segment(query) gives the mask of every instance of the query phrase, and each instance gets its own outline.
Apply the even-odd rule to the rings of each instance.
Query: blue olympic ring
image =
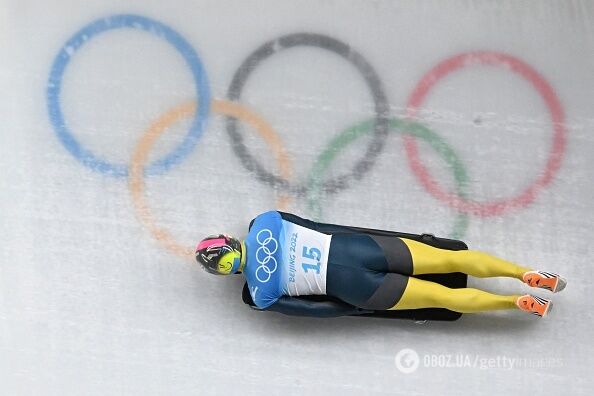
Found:
[[[179,162],[192,151],[202,134],[210,111],[211,96],[205,70],[198,55],[191,45],[178,33],[171,28],[155,20],[138,15],[126,14],[119,14],[97,20],[85,26],[70,38],[61,49],[54,60],[49,77],[47,89],[47,102],[50,120],[54,130],[63,146],[80,162],[93,170],[113,176],[124,177],[128,175],[128,165],[112,164],[95,156],[92,152],[84,148],[75,138],[66,125],[60,105],[60,94],[63,75],[72,55],[86,42],[100,33],[114,29],[123,28],[130,28],[143,30],[164,39],[178,50],[190,68],[192,73],[200,105],[188,132],[183,141],[171,152],[148,166],[145,170],[146,174],[160,174]]]

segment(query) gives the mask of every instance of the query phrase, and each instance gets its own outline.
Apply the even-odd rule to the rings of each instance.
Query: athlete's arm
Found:
[[[374,311],[365,310],[348,304],[335,301],[312,301],[301,298],[288,296],[283,296],[277,300],[277,302],[263,310],[279,312],[286,315],[297,316],[326,317],[337,317],[351,315],[356,315],[368,313],[372,313]]]
[[[315,222],[307,219],[302,218],[296,215],[289,213],[278,211],[282,219],[304,227],[328,234],[339,233],[353,233],[360,232],[354,227],[331,224]],[[255,220],[253,218],[249,225],[250,230]]]
[[[313,229],[326,234],[335,234],[339,233],[346,234],[361,234],[392,237],[400,237],[423,241],[422,239],[425,235],[425,234],[421,235],[377,229],[358,227],[353,226],[332,224],[315,222],[289,213],[278,211],[283,219],[308,228]],[[428,234],[434,240],[437,238]],[[443,237],[439,240],[446,241]]]
[[[328,234],[339,233],[351,233],[356,232],[346,226],[331,224],[315,222],[307,219],[302,218],[293,214],[279,211],[282,218],[283,219],[302,226],[311,229],[324,233]]]

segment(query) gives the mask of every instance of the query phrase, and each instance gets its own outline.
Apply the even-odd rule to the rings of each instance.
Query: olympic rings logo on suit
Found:
[[[382,81],[369,61],[360,53],[346,43],[323,34],[311,33],[296,33],[284,35],[266,42],[248,55],[233,75],[227,93],[227,101],[212,98],[205,69],[198,54],[182,35],[163,23],[143,16],[131,14],[118,14],[98,19],[80,29],[60,49],[51,66],[46,94],[49,119],[60,142],[75,159],[92,170],[114,177],[128,177],[134,206],[144,224],[150,228],[153,235],[171,250],[184,255],[191,255],[191,249],[180,247],[166,231],[155,226],[147,206],[141,199],[144,175],[163,174],[191,153],[205,130],[207,121],[212,111],[226,116],[226,129],[234,152],[240,158],[242,165],[262,182],[268,184],[282,193],[307,198],[310,209],[314,211],[318,220],[321,216],[317,193],[333,194],[345,189],[369,172],[383,149],[389,132],[394,131],[401,132],[410,169],[427,191],[440,201],[455,209],[459,216],[450,237],[461,238],[468,224],[468,216],[473,215],[482,217],[497,216],[511,209],[527,206],[535,200],[538,192],[550,184],[561,165],[566,145],[565,112],[553,88],[539,72],[522,60],[512,55],[491,51],[474,51],[454,55],[440,62],[423,75],[408,98],[406,120],[390,117],[390,106]],[[121,28],[129,28],[146,32],[166,41],[178,51],[192,72],[193,84],[197,97],[194,105],[171,111],[167,117],[159,119],[144,135],[130,165],[109,163],[80,144],[65,122],[60,102],[61,86],[65,71],[71,59],[82,46],[94,37],[104,32]],[[414,120],[432,88],[442,79],[451,73],[476,65],[497,66],[516,74],[528,82],[542,98],[550,115],[553,129],[553,139],[545,168],[534,181],[517,195],[496,201],[478,202],[470,199],[466,187],[470,179],[461,161],[447,142],[425,126]],[[346,129],[331,139],[329,144],[314,163],[306,182],[294,183],[290,181],[291,170],[277,134],[260,118],[238,102],[249,77],[260,64],[276,53],[300,46],[306,46],[328,51],[349,62],[360,75],[369,89],[374,103],[374,118]],[[192,121],[184,140],[168,154],[145,167],[148,151],[167,123],[182,117],[192,116]],[[420,139],[426,141],[444,158],[453,172],[457,187],[454,192],[444,191],[421,162],[416,143]],[[255,127],[276,152],[276,158],[281,170],[280,176],[268,171],[250,152],[238,127],[238,119]],[[353,166],[349,171],[330,179],[321,178],[339,151],[367,133],[372,134],[363,156],[352,162]]]
[[[278,241],[274,238],[270,229],[261,229],[256,236],[256,240],[260,246],[256,251],[256,259],[259,265],[255,271],[256,278],[262,283],[267,283],[270,279],[272,274],[277,270],[278,266],[277,260],[274,256],[278,249]],[[268,235],[262,242],[259,237],[267,231]],[[262,279],[259,274],[263,271],[266,275],[266,279]],[[260,252],[264,252],[265,256],[262,260],[260,257]],[[269,261],[273,263],[273,269],[268,265]],[[270,249],[270,244],[274,244],[274,248]]]

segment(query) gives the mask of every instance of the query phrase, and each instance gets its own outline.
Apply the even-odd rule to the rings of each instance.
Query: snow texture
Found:
[[[206,394],[475,395],[592,394],[594,361],[592,280],[594,185],[594,3],[590,1],[298,1],[256,0],[44,2],[1,0],[0,11],[0,393],[5,395]],[[417,324],[408,321],[352,318],[322,319],[296,318],[250,310],[241,300],[242,278],[209,276],[186,253],[206,234],[222,232],[243,236],[252,217],[276,207],[321,221],[461,238],[468,245],[538,269],[561,273],[569,279],[566,291],[552,297],[556,306],[548,319],[513,312],[465,315],[458,322]],[[531,290],[514,279],[471,279],[469,285],[500,293],[526,293]],[[233,77],[249,55],[268,42],[265,60],[245,64],[243,85],[233,88]],[[363,133],[342,146],[334,144],[341,132],[363,122]],[[240,113],[236,123],[226,117]]]

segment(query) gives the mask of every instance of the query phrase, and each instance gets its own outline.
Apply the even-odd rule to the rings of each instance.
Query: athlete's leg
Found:
[[[510,309],[518,309],[517,301],[520,296],[516,295],[505,296],[492,294],[478,289],[468,288],[452,289],[437,283],[410,277],[400,300],[390,309],[396,310],[407,309],[430,308],[445,308],[454,311],[464,313],[471,313],[483,311]]]
[[[407,245],[412,257],[413,269],[413,275],[436,273],[441,273],[460,272],[477,277],[483,278],[490,277],[512,277],[523,281],[523,275],[531,269],[513,263],[490,255],[479,251],[465,250],[455,251],[436,248],[421,242],[403,238],[399,238]]]

